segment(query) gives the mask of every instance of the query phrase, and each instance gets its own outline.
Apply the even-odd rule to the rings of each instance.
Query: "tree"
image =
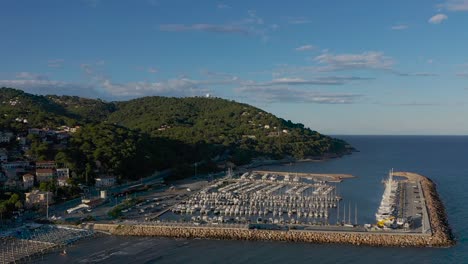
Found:
[[[8,211],[7,206],[5,202],[1,202],[3,203],[0,203],[0,220],[3,224],[3,214],[7,212]]]
[[[22,209],[23,207],[23,203],[20,201],[18,201],[14,204],[16,209]]]

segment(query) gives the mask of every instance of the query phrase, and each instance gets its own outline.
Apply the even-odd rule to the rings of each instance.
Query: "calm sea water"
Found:
[[[374,214],[378,206],[383,189],[381,181],[391,167],[396,170],[417,172],[433,179],[437,183],[439,193],[448,211],[449,222],[457,238],[457,245],[451,248],[380,248],[339,245],[321,245],[298,243],[205,240],[195,239],[190,240],[140,237],[103,237],[82,242],[69,248],[67,257],[53,253],[44,257],[42,263],[88,263],[92,262],[113,263],[287,263],[387,263],[468,263],[468,137],[433,136],[341,136],[362,152],[345,157],[324,162],[299,163],[292,166],[270,166],[268,169],[303,172],[342,173],[354,174],[356,178],[347,180],[339,186],[340,192],[346,201],[358,204],[358,220],[361,224],[374,221]]]

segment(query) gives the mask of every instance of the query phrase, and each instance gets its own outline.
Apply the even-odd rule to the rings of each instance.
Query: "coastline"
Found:
[[[210,227],[166,225],[158,223],[152,224],[145,223],[131,224],[110,224],[98,223],[86,225],[86,228],[92,229],[96,231],[104,231],[113,235],[132,236],[157,236],[179,238],[229,239],[234,240],[284,241],[293,242],[320,243],[348,244],[355,245],[363,245],[379,247],[449,247],[454,245],[455,241],[447,220],[443,204],[438,196],[435,184],[428,178],[418,174],[406,172],[397,172],[395,176],[402,176],[412,180],[416,180],[420,182],[426,201],[426,205],[432,232],[428,234],[416,233],[372,232],[332,231],[316,230],[312,231],[296,230],[264,230],[250,229],[246,226],[238,228],[232,227]]]

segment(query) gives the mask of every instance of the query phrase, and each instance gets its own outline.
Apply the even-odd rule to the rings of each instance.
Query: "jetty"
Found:
[[[428,214],[422,219],[427,218],[428,226],[419,232],[397,231],[383,231],[360,228],[350,225],[333,226],[329,225],[304,227],[304,225],[291,224],[287,225],[278,225],[266,223],[257,224],[247,223],[236,223],[232,224],[222,223],[210,223],[210,225],[202,225],[198,222],[168,222],[154,221],[146,222],[102,223],[87,224],[87,227],[96,231],[104,231],[114,235],[151,236],[158,236],[180,238],[232,239],[239,240],[283,241],[296,242],[349,244],[356,245],[405,247],[445,247],[452,246],[455,242],[445,214],[445,210],[442,203],[437,194],[436,185],[428,178],[418,174],[406,172],[394,172],[395,176],[405,177],[412,182],[417,182],[421,187],[422,194],[424,198],[424,206]],[[229,186],[220,184],[219,188],[229,188]],[[246,186],[245,188],[249,189],[255,186]],[[244,187],[238,184],[236,188]]]

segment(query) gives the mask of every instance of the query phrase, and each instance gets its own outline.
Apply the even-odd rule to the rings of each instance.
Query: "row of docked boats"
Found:
[[[206,216],[210,217],[223,216],[270,217],[274,219],[284,217],[290,219],[294,217],[298,219],[317,218],[328,218],[330,208],[336,208],[341,198],[336,195],[336,191],[334,186],[322,183],[318,184],[301,183],[295,184],[274,183],[270,182],[256,181],[223,180],[215,183],[203,189],[201,192],[194,194],[188,199],[180,203],[172,208],[172,212],[178,214],[192,214],[198,216]]]
[[[385,188],[383,193],[381,202],[376,214],[375,214],[377,222],[379,222],[393,219],[395,217],[396,211],[397,195],[399,186],[398,181],[393,180],[393,169],[389,173],[388,179],[384,181]]]

